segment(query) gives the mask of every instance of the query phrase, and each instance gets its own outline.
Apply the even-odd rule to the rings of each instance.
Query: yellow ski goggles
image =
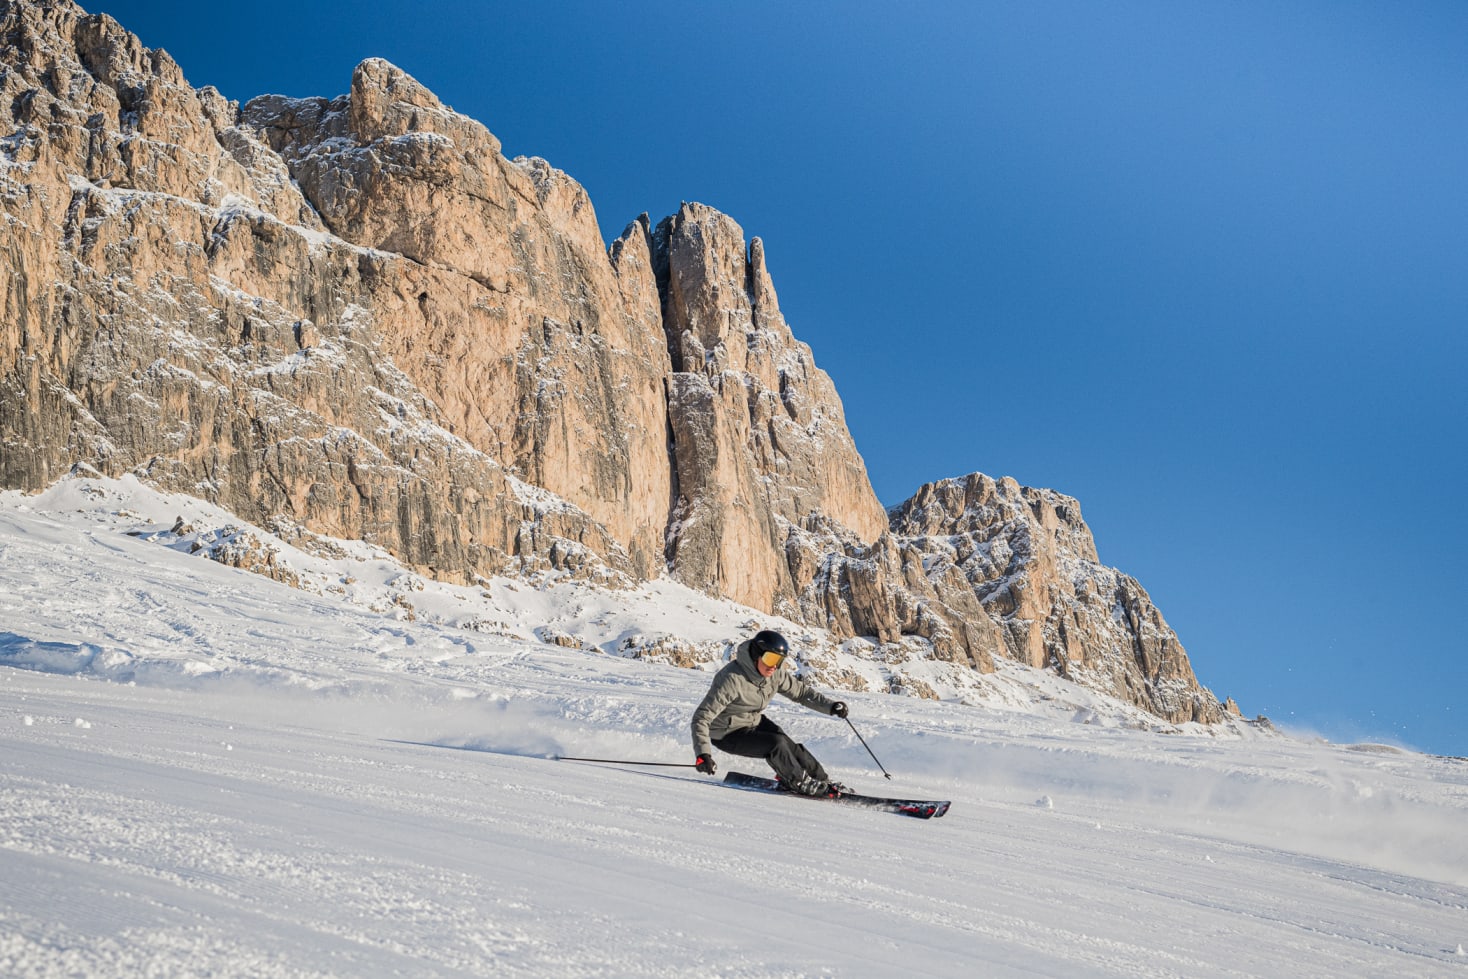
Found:
[[[772,669],[778,668],[785,658],[785,655],[778,652],[768,651],[763,653],[759,657],[759,662],[765,666]]]

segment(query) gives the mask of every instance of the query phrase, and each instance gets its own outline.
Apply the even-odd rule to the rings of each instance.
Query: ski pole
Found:
[[[555,756],[553,760],[564,761],[572,761],[607,764],[620,764],[665,767],[696,767],[696,763],[675,763],[640,761],[620,759],[581,758],[575,757]]]
[[[887,772],[885,768],[877,758],[848,717],[846,719],[848,724],[876,763],[883,773],[886,779],[890,780],[892,778],[891,774]]]

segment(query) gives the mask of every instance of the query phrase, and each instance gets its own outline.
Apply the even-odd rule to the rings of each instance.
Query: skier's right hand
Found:
[[[697,756],[695,768],[703,774],[715,775],[717,767],[711,756],[706,754],[701,754]]]

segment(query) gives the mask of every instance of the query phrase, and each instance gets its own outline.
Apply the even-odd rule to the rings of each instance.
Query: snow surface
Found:
[[[201,534],[172,533],[178,515],[217,535],[232,519],[193,499],[161,496],[130,481],[68,480],[39,498],[0,493],[0,976],[435,976],[1215,976],[1468,975],[1468,763],[1377,745],[1343,746],[1263,735],[1241,725],[1224,732],[1137,730],[1132,712],[1043,674],[1011,671],[967,703],[851,693],[852,720],[895,778],[885,782],[848,725],[782,701],[771,712],[842,780],[862,791],[954,800],[946,818],[924,821],[730,789],[689,769],[561,763],[557,754],[689,763],[688,721],[709,673],[608,655],[623,635],[663,632],[710,644],[747,634],[751,612],[662,583],[629,592],[502,581],[458,591],[420,580],[363,544],[345,545],[337,565],[285,549],[308,592],[190,554]],[[537,642],[544,632],[576,636],[594,630],[607,641],[576,650]],[[760,772],[761,764],[720,755],[723,767]]]

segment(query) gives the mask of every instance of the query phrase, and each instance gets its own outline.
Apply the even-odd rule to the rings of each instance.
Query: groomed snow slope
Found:
[[[853,694],[851,717],[895,779],[884,781],[846,724],[783,702],[774,716],[857,789],[954,799],[949,816],[928,822],[728,789],[687,769],[611,767],[548,760],[557,754],[689,762],[687,722],[709,674],[386,616],[334,595],[312,595],[123,533],[116,514],[0,493],[0,976],[432,976],[1086,976],[1468,976],[1468,763],[1375,746],[1341,746],[1232,732],[1228,737],[1134,730],[1081,693],[1037,682],[1009,708]],[[664,612],[681,627],[731,628],[695,601],[668,591]],[[722,756],[724,767],[760,768]]]

